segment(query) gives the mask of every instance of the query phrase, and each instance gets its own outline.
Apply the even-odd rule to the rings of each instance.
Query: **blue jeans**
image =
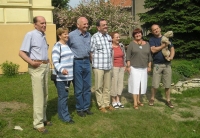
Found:
[[[56,81],[55,83],[57,88],[58,96],[58,114],[59,118],[65,122],[69,122],[71,119],[70,115],[68,111],[68,106],[67,102],[68,98],[68,91],[69,90],[65,89],[66,84],[67,86],[67,81]]]
[[[90,63],[89,59],[77,60],[75,58],[74,63],[74,86],[76,101],[76,110],[79,111],[83,111],[89,109],[91,101],[91,72]]]

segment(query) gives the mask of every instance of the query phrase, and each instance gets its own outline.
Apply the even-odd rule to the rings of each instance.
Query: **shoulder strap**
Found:
[[[59,64],[61,60],[61,44],[60,46],[60,55]]]

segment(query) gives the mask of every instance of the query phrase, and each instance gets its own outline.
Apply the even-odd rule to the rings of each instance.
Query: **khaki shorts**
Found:
[[[171,86],[171,80],[172,74],[171,65],[169,64],[154,64],[153,70],[153,74],[152,87],[157,88],[158,88],[162,77],[162,82],[164,87],[166,88],[170,88]]]

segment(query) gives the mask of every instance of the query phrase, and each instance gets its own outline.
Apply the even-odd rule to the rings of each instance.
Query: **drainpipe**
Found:
[[[133,22],[135,22],[135,0],[132,0],[131,13],[133,17]],[[135,27],[132,28],[131,26],[130,28],[129,31],[130,29],[129,34],[130,39],[132,36],[132,31]]]
[[[135,5],[135,0],[132,0],[132,14],[134,22],[135,20],[135,10],[136,6],[135,8],[136,3]]]

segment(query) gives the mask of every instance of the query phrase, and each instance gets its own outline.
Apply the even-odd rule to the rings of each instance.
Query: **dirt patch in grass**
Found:
[[[178,121],[191,121],[198,120],[200,117],[200,112],[199,107],[195,106],[185,107],[185,108],[177,106],[179,105],[173,102],[174,107],[175,108],[171,110],[174,111],[169,113],[172,115],[170,115],[173,120]],[[155,106],[153,106],[151,107],[160,111],[160,112],[164,112],[166,107],[165,103],[162,102],[164,101],[155,100]],[[193,115],[193,117],[182,117],[181,112],[183,113],[187,113],[185,114],[189,113]],[[198,102],[195,100],[191,98],[186,99],[189,101],[187,102],[192,102],[194,103],[195,101]]]
[[[6,112],[7,112],[11,113],[19,110],[24,109],[28,107],[28,105],[24,103],[17,102],[13,101],[15,102],[0,102],[0,114],[2,114]]]
[[[198,120],[199,117],[200,119],[200,112],[199,107],[195,106],[191,106],[190,108],[179,108],[176,113],[173,114],[172,117],[173,118],[176,120],[181,121],[188,121],[191,120],[189,121]],[[185,118],[181,117],[180,112],[186,112],[187,114],[187,112],[192,114],[194,116],[192,117],[187,117]]]

